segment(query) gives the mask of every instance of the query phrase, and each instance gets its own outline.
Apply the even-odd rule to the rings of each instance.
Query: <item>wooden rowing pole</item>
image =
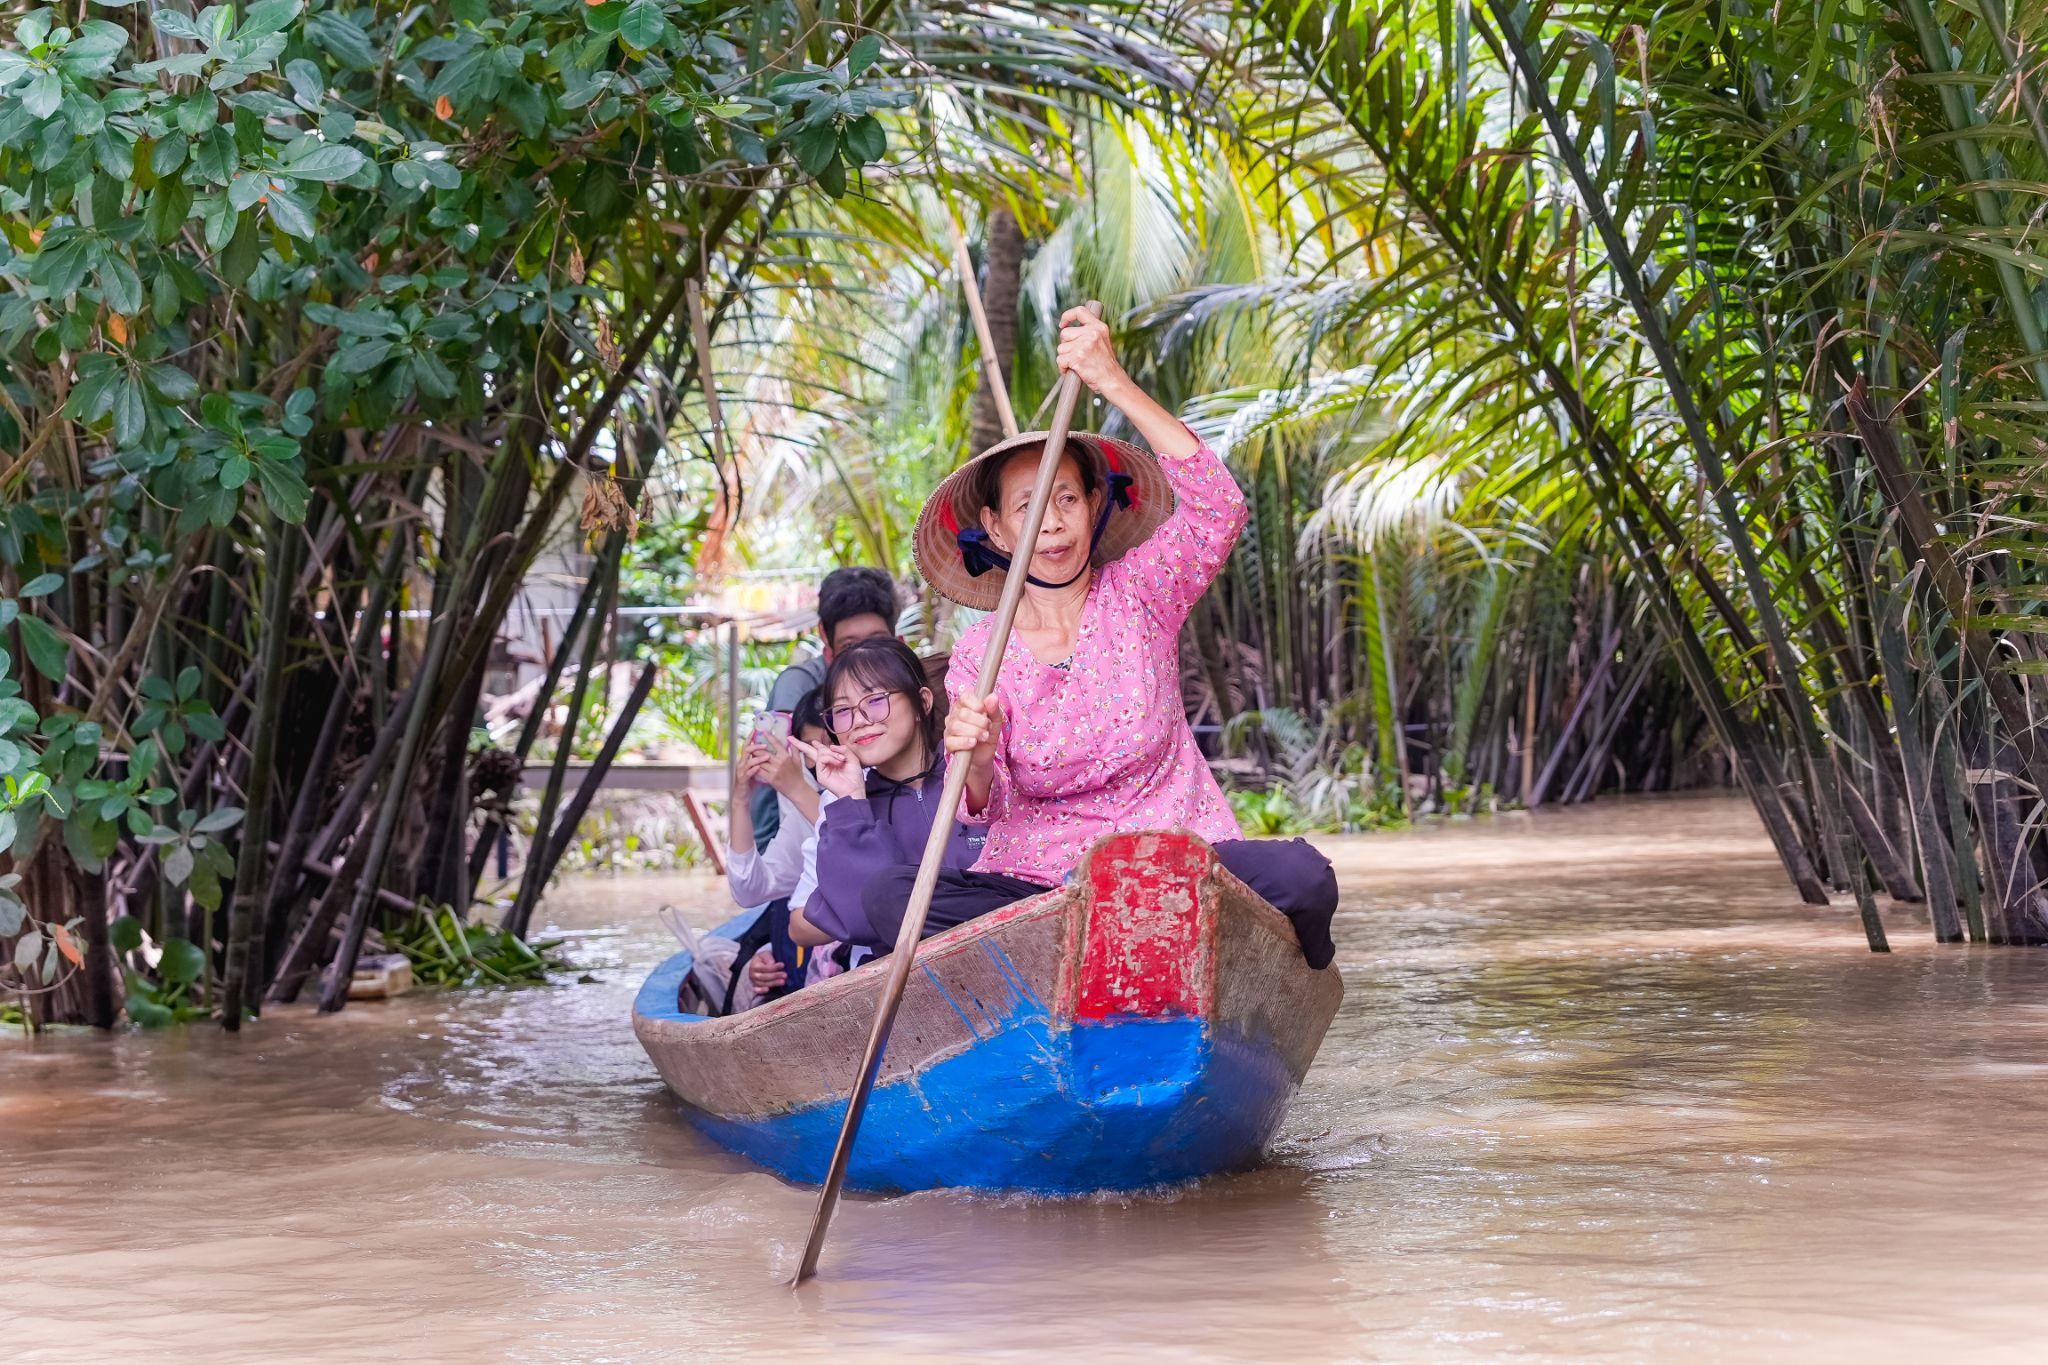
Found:
[[[889,963],[889,970],[798,1269],[791,1283],[795,1288],[815,1273],[823,1242],[844,1182],[851,1153],[908,978],[967,779],[969,764],[962,758],[947,763],[945,780],[913,888]],[[1018,543],[1008,568],[973,696],[978,703],[994,691],[1052,487],[1065,447],[1082,386],[1078,375],[1069,372],[1061,376],[1057,400]],[[1101,304],[1092,301],[1085,306],[1099,317]]]

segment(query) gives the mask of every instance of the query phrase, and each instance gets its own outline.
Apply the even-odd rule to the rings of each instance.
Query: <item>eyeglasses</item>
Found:
[[[826,713],[826,720],[834,735],[844,735],[863,720],[879,724],[885,722],[890,713],[892,693],[876,692],[864,698],[857,704],[830,707]]]

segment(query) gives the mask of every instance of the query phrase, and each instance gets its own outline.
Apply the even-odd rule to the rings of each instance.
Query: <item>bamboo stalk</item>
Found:
[[[1935,813],[1935,793],[1921,725],[1920,709],[1914,697],[1904,633],[1895,614],[1887,610],[1878,620],[1881,671],[1896,722],[1900,755],[1905,771],[1904,795],[1919,847],[1921,872],[1936,940],[1945,944],[1963,939],[1963,929],[1957,919],[1957,897],[1949,869],[1952,849]]]
[[[284,827],[284,838],[267,894],[266,941],[283,943],[294,898],[301,885],[301,870],[312,847],[320,803],[349,718],[361,694],[358,688],[349,686],[345,677],[339,676]],[[394,593],[413,533],[409,522],[392,527],[384,550],[377,563],[351,637],[346,660],[361,679],[364,661],[371,658],[388,598]],[[432,469],[423,463],[407,485],[407,502],[418,503]]]
[[[1593,672],[1581,689],[1526,802],[1532,808],[1540,806],[1588,706],[1610,673],[1621,634],[1620,628],[1614,628],[1605,637]]]
[[[246,996],[253,1004],[256,993],[248,989],[253,967],[260,972],[265,954],[262,931],[266,898],[262,874],[269,826],[283,685],[283,659],[289,631],[299,540],[275,514],[267,516],[267,583],[260,628],[262,634],[250,762],[251,777],[233,890],[221,1009],[223,1028],[232,1034],[240,1029]]]
[[[533,704],[523,722],[512,751],[523,763],[538,733],[544,716],[551,707],[562,671],[577,644],[580,630],[598,593],[602,575],[593,573],[586,576],[564,630],[536,692]],[[491,849],[505,823],[504,815],[493,809],[487,816],[471,850],[468,863],[468,879],[471,896],[486,867]]]
[[[613,532],[595,570],[604,580],[595,617],[585,638],[577,676],[536,816],[536,823],[519,889],[500,926],[522,938],[547,880],[541,873],[574,742],[580,724],[603,633],[601,625],[617,590],[619,569],[618,553],[623,549],[623,535]]]
[[[1929,580],[1980,677],[2037,792],[2048,793],[2048,748],[2037,740],[2037,726],[2025,701],[2001,667],[1988,633],[1966,624],[1971,616],[1968,578],[1941,536],[1932,513],[1920,491],[1920,476],[1895,438],[1889,423],[1879,418],[1870,404],[1866,382],[1859,375],[1848,396],[1847,407],[1895,514],[1894,531],[1909,561],[1927,566]]]
[[[323,985],[319,1011],[330,1014],[344,1007],[374,897],[381,881],[401,812],[410,794],[411,775],[426,727],[429,706],[424,697],[440,679],[455,635],[466,577],[480,550],[484,521],[473,525],[455,564],[446,608],[430,628],[427,651],[408,694],[416,700],[407,712],[370,840],[369,851],[344,923],[343,937]],[[502,480],[506,478],[513,458],[506,455],[493,464],[482,502],[491,506]]]
[[[659,672],[659,664],[649,660],[643,667],[600,752],[583,775],[577,790],[563,811],[545,848],[544,865],[538,869],[539,880],[544,884],[567,851],[576,831],[614,762],[630,728],[651,691]],[[528,925],[523,921],[514,931],[523,941]]]

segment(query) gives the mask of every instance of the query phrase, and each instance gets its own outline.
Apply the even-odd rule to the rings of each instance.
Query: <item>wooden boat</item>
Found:
[[[1185,833],[1116,834],[1098,843],[1071,886],[1000,910],[922,942],[855,1150],[848,1185],[885,1193],[943,1186],[1056,1194],[1145,1188],[1254,1163],[1278,1127],[1343,995],[1338,971],[1307,967],[1288,920],[1223,868],[1203,840]],[[817,1183],[828,1165],[885,973],[877,963],[739,1015],[715,1019],[680,1011],[677,992],[693,963],[686,951],[654,970],[634,1004],[635,1033],[694,1121],[714,1139],[793,1181]]]

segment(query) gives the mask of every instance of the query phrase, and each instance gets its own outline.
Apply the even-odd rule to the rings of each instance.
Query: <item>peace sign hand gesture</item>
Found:
[[[791,747],[811,759],[820,785],[825,790],[843,798],[863,798],[865,794],[865,780],[862,765],[847,747],[830,744],[811,744],[792,737],[788,742]]]

